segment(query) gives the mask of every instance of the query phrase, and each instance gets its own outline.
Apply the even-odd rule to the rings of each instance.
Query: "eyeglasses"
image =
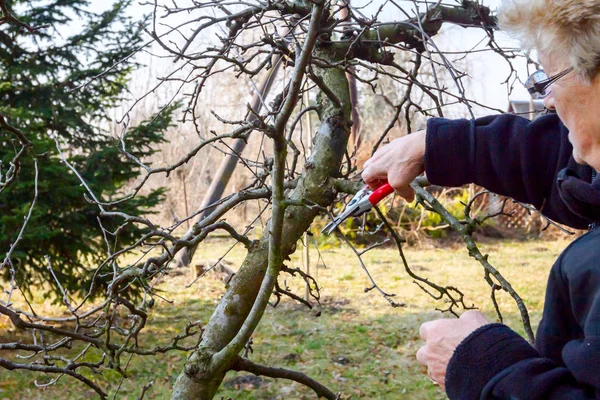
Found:
[[[531,95],[533,99],[542,99],[548,96],[551,92],[550,85],[566,75],[572,71],[573,71],[573,66],[549,78],[543,70],[539,70],[529,76],[524,85]]]

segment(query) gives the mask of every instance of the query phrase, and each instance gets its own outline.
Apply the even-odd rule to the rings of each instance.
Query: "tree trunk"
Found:
[[[270,222],[269,227],[260,239],[250,250],[238,273],[234,276],[224,296],[211,317],[204,331],[201,342],[189,358],[174,387],[172,400],[212,399],[225,375],[233,359],[228,360],[229,364],[217,365],[213,356],[231,342],[241,328],[253,306],[268,266],[268,245],[270,238]],[[293,201],[302,201],[327,207],[335,200],[332,178],[337,177],[344,155],[349,135],[351,122],[351,104],[347,79],[343,70],[338,68],[328,68],[316,72],[337,98],[339,104],[335,105],[323,95],[321,99],[321,125],[315,137],[313,149],[296,187],[286,199]],[[287,208],[285,213],[281,246],[281,254],[284,260],[295,251],[297,242],[309,227],[320,211],[314,208],[293,206]],[[329,59],[326,50],[319,50],[319,57]]]

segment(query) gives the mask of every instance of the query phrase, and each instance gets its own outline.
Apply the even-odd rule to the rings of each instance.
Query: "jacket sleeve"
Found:
[[[426,140],[425,167],[428,179],[433,184],[447,186],[459,186],[469,183],[474,183],[498,194],[508,196],[525,203],[531,204],[546,215],[556,221],[577,228],[586,227],[588,222],[573,214],[565,205],[558,194],[555,182],[560,170],[573,163],[578,170],[585,167],[576,165],[572,157],[572,147],[568,140],[568,132],[556,114],[545,115],[533,121],[514,115],[504,114],[472,120],[461,119],[457,120],[434,118],[428,120]],[[581,178],[589,179],[584,173]]]
[[[551,360],[543,357],[522,337],[502,324],[490,324],[480,328],[463,341],[456,350],[448,366],[446,377],[446,391],[450,400],[512,400],[516,399],[539,400],[582,400],[597,399],[594,388],[578,381],[568,367],[558,365]],[[596,367],[586,366],[588,373],[595,373]]]
[[[502,324],[487,325],[477,330],[460,344],[449,363],[446,379],[446,387],[450,399],[468,400],[473,399],[516,399],[551,400],[568,399],[573,400],[600,399],[600,270],[597,263],[600,251],[596,243],[600,238],[600,232],[593,231],[574,242],[564,253],[553,267],[549,280],[543,319],[540,325],[536,346],[542,353],[553,359],[543,357],[520,336]]]

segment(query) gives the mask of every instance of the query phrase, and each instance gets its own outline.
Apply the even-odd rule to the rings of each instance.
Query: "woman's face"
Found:
[[[555,109],[564,125],[569,129],[569,140],[573,146],[573,156],[578,163],[590,165],[596,170],[600,170],[600,74],[598,74],[589,85],[581,82],[573,72],[551,84],[551,94],[544,99],[545,106],[550,109]],[[570,66],[562,60],[557,59],[550,55],[539,53],[539,59],[548,77],[552,76],[564,70]]]

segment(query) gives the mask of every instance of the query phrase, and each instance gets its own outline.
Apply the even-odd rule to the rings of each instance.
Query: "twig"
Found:
[[[404,303],[399,303],[395,302],[392,298],[396,294],[389,294],[385,292],[377,285],[363,261],[360,253],[356,249],[345,235],[336,228],[336,230],[349,247],[350,247],[357,257],[362,269],[364,270],[372,285],[371,287],[365,289],[365,292],[375,289],[389,302],[392,307],[404,307],[407,305]]]

